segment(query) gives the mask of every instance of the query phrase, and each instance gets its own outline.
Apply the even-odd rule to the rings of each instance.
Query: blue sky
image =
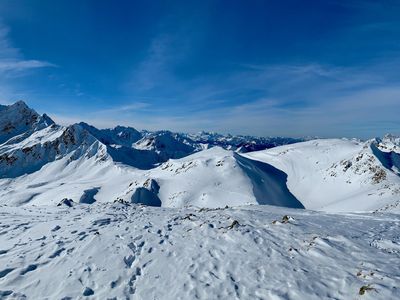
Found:
[[[110,127],[118,124],[131,126],[141,129],[164,129],[193,132],[204,130],[238,134],[299,136],[314,135],[325,137],[342,136],[367,138],[389,133],[400,134],[400,1],[339,0],[227,1],[97,1],[1,0],[0,5],[0,103],[9,103],[22,99],[40,112],[46,112],[63,125],[83,120],[99,127]]]

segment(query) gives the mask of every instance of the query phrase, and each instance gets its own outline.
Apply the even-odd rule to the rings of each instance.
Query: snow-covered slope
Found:
[[[328,139],[324,140],[316,140],[245,154],[245,157],[265,162],[288,174],[288,188],[305,207],[311,209],[331,211],[365,211],[381,209],[390,209],[399,208],[400,190],[400,176],[382,163],[378,153],[372,149],[377,148],[375,141],[362,142],[357,140],[335,139]]]
[[[400,216],[388,214],[353,214],[339,215],[266,206],[258,206],[212,210],[183,209],[170,209],[118,204],[95,204],[69,207],[12,207],[0,206],[1,219],[0,228],[0,299],[165,299],[240,299],[244,300],[265,299],[306,299],[310,300],[331,299],[400,299],[399,281],[400,240],[399,236]]]
[[[233,206],[249,204],[270,204],[280,206],[303,208],[302,204],[286,189],[286,177],[284,173],[269,165],[244,158],[230,151],[218,147],[214,147],[177,160],[171,160],[154,169],[148,171],[139,176],[119,198],[129,202],[135,199],[136,189],[144,187],[153,192],[149,197],[158,196],[163,206],[170,207],[179,207],[191,205],[201,207],[214,207]],[[155,190],[150,187],[151,183],[159,187]],[[142,199],[143,203],[147,203],[147,199]]]
[[[116,163],[103,152],[104,156],[85,156],[71,160],[72,154],[47,164],[36,172],[12,179],[6,179],[0,180],[0,198],[2,202],[14,205],[28,204],[33,205],[57,204],[64,198],[71,199],[75,202],[92,203],[96,201],[103,202],[110,202],[121,200],[131,203],[142,203],[153,206],[176,207],[188,206],[207,207],[216,207],[233,206],[249,204],[270,204],[280,206],[303,208],[302,204],[290,193],[286,186],[286,175],[272,166],[243,158],[233,152],[216,147],[177,160],[170,160],[158,167],[148,171],[136,169]],[[90,194],[90,200],[82,200],[87,198],[86,194]]]

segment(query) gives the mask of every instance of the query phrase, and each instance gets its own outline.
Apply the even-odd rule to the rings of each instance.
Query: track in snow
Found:
[[[171,209],[130,205],[96,203],[91,205],[77,205],[73,208],[59,207],[0,207],[0,299],[72,299],[90,297],[97,299],[117,298],[122,299],[295,299],[394,299],[399,297],[400,276],[398,269],[400,254],[399,215],[381,214],[329,214],[300,210],[263,206],[222,209]],[[359,293],[362,286],[371,288],[361,297]],[[285,214],[291,215],[287,222],[280,222]]]

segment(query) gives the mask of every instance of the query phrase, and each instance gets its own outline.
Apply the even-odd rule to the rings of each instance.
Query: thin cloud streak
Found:
[[[39,68],[48,67],[56,67],[56,65],[44,61],[32,60],[0,60],[0,72],[13,71],[18,72],[26,70]]]
[[[160,109],[148,103],[144,112],[133,111],[116,119],[112,118],[98,118],[99,114],[94,113],[88,116],[88,121],[103,127],[113,124],[125,124],[144,129],[170,129],[176,131],[194,131],[207,130],[245,134],[270,135],[301,136],[306,132],[310,135],[327,136],[327,137],[341,135],[351,137],[355,136],[370,137],[383,134],[380,123],[396,119],[396,111],[400,111],[400,89],[396,82],[388,83],[387,78],[392,78],[392,74],[382,71],[382,65],[375,65],[363,68],[328,67],[313,63],[308,65],[298,65],[252,66],[231,74],[217,84],[209,78],[203,82],[196,82],[194,86],[188,85],[188,93],[179,96],[184,97],[192,96],[190,103],[199,109],[175,106],[160,114]],[[399,133],[399,122],[391,122],[392,133]],[[371,131],[371,123],[376,124],[376,129]],[[239,95],[239,99],[231,100]],[[219,102],[225,104],[220,107]],[[382,72],[374,72],[378,69]]]
[[[18,95],[23,94],[24,86],[19,86],[16,77],[23,77],[29,74],[28,72],[32,70],[50,67],[57,67],[56,65],[45,61],[30,59],[24,59],[21,51],[13,46],[8,36],[9,34],[9,28],[3,24],[0,19],[0,93],[1,101],[4,103],[8,103]]]

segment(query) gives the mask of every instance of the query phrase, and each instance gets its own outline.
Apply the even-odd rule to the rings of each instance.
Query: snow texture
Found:
[[[91,205],[82,204],[72,207],[13,207],[1,206],[0,249],[0,293],[2,299],[83,299],[89,296],[93,299],[324,299],[398,299],[400,295],[400,276],[398,268],[400,258],[399,215],[383,214],[332,214],[267,206],[254,206],[222,209],[164,208],[133,205],[96,203]]]

